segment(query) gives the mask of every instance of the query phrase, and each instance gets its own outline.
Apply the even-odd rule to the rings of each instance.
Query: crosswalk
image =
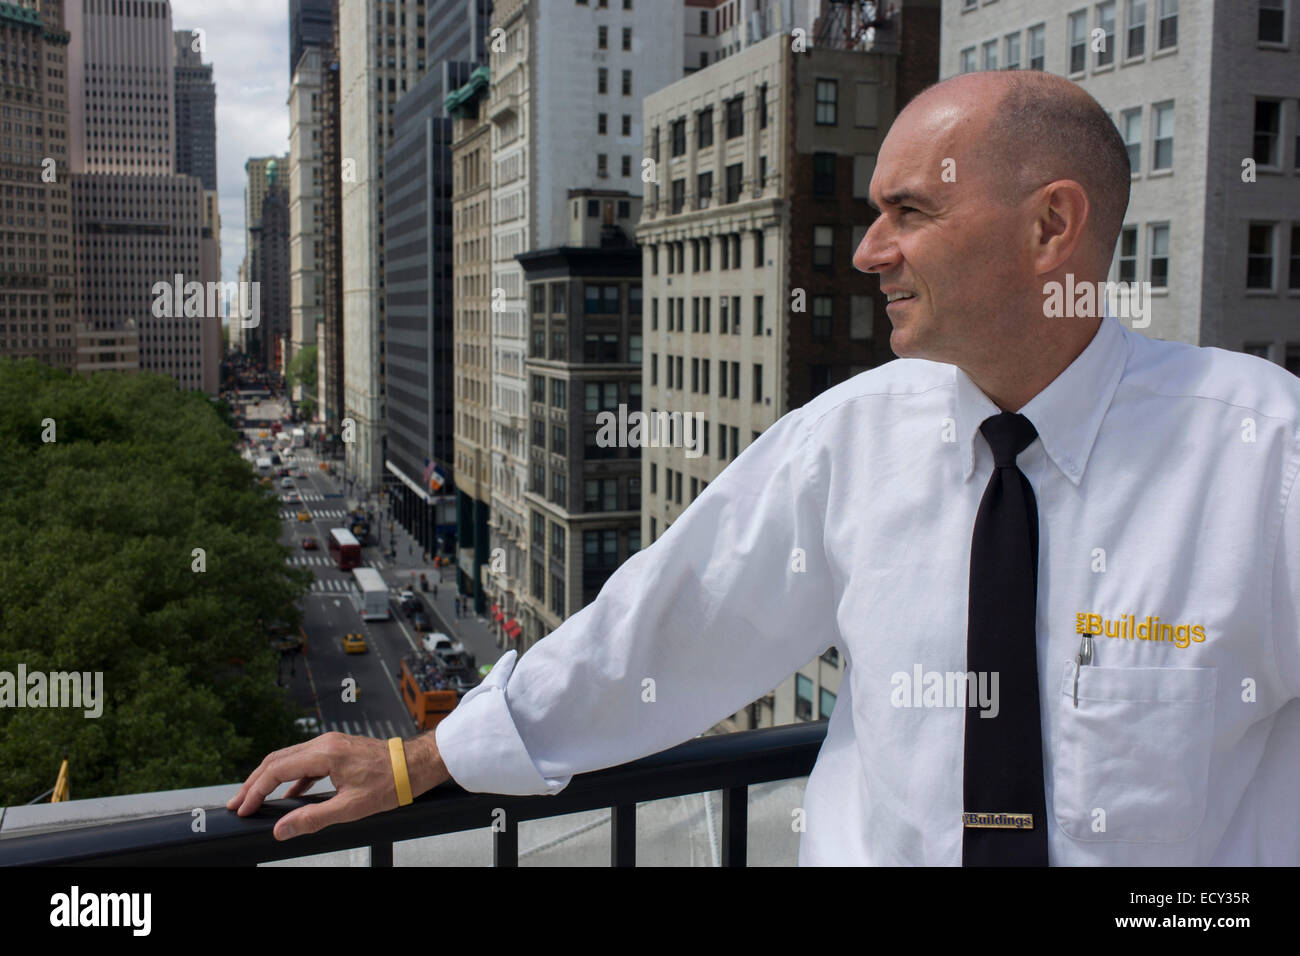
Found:
[[[395,727],[393,721],[387,720],[380,720],[376,718],[372,721],[367,719],[346,721],[328,721],[324,724],[325,732],[335,731],[356,736],[362,735],[382,739],[394,737],[400,737],[409,730],[404,725],[400,728]]]
[[[333,559],[323,554],[301,554],[290,556],[287,560],[290,565],[301,566],[335,566]],[[386,566],[384,562],[376,560],[365,566],[376,568],[376,570],[385,570]]]
[[[329,579],[317,579],[312,582],[312,590],[319,593],[327,592],[342,593],[353,593],[357,590],[352,579],[341,579],[331,578]],[[389,590],[390,594],[397,593],[401,588],[390,585]]]
[[[347,512],[343,509],[317,509],[310,507],[303,508],[311,514],[313,519],[334,518],[343,518]],[[295,519],[298,512],[292,509],[280,512],[281,519]]]
[[[305,502],[325,500],[327,496],[319,492],[301,491],[299,494],[300,498]],[[288,489],[284,489],[284,497],[290,493]],[[338,496],[329,496],[333,498]]]

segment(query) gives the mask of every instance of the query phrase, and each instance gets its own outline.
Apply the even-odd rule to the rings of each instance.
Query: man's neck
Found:
[[[986,367],[962,367],[964,371],[989,399],[1004,411],[1018,412],[1068,368],[1093,340],[1103,320],[1095,318],[1085,320],[1065,319],[1061,322],[1082,322],[1068,336],[1047,335],[1020,345],[1018,354],[1008,361],[1009,350],[1004,351],[999,361]]]

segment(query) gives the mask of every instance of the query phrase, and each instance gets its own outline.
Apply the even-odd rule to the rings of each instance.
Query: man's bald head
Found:
[[[996,199],[1013,205],[1047,182],[1072,179],[1084,187],[1091,207],[1087,232],[1090,245],[1103,265],[1110,261],[1129,202],[1131,169],[1126,146],[1117,128],[1097,102],[1079,86],[1059,76],[1038,71],[1005,71],[964,74],[927,87],[907,107],[932,106],[936,96],[973,107],[987,119],[972,148],[972,155],[990,171]]]

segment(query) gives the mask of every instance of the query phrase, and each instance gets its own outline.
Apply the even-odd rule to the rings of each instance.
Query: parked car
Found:
[[[302,538],[302,548],[305,550],[317,550],[318,546],[316,540],[311,537]]]
[[[296,504],[301,504],[302,500],[300,495],[296,491],[292,491],[284,496],[285,503]]]
[[[283,475],[281,478],[280,484],[282,488],[293,488],[294,486],[293,479],[287,475]]]
[[[463,653],[465,649],[461,642],[454,642],[443,632],[432,632],[424,637],[422,644],[425,651],[436,654],[443,653]]]

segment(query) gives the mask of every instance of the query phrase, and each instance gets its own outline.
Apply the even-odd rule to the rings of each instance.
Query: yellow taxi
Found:
[[[312,517],[310,513],[306,511],[299,511],[296,516],[298,521],[302,522],[306,522],[310,521]]]
[[[267,430],[263,429],[264,430],[259,430],[258,435],[259,437],[264,439],[269,437],[269,434]]]
[[[352,633],[343,635],[343,648],[345,652],[350,654],[367,652],[367,646],[363,635],[356,633]]]

